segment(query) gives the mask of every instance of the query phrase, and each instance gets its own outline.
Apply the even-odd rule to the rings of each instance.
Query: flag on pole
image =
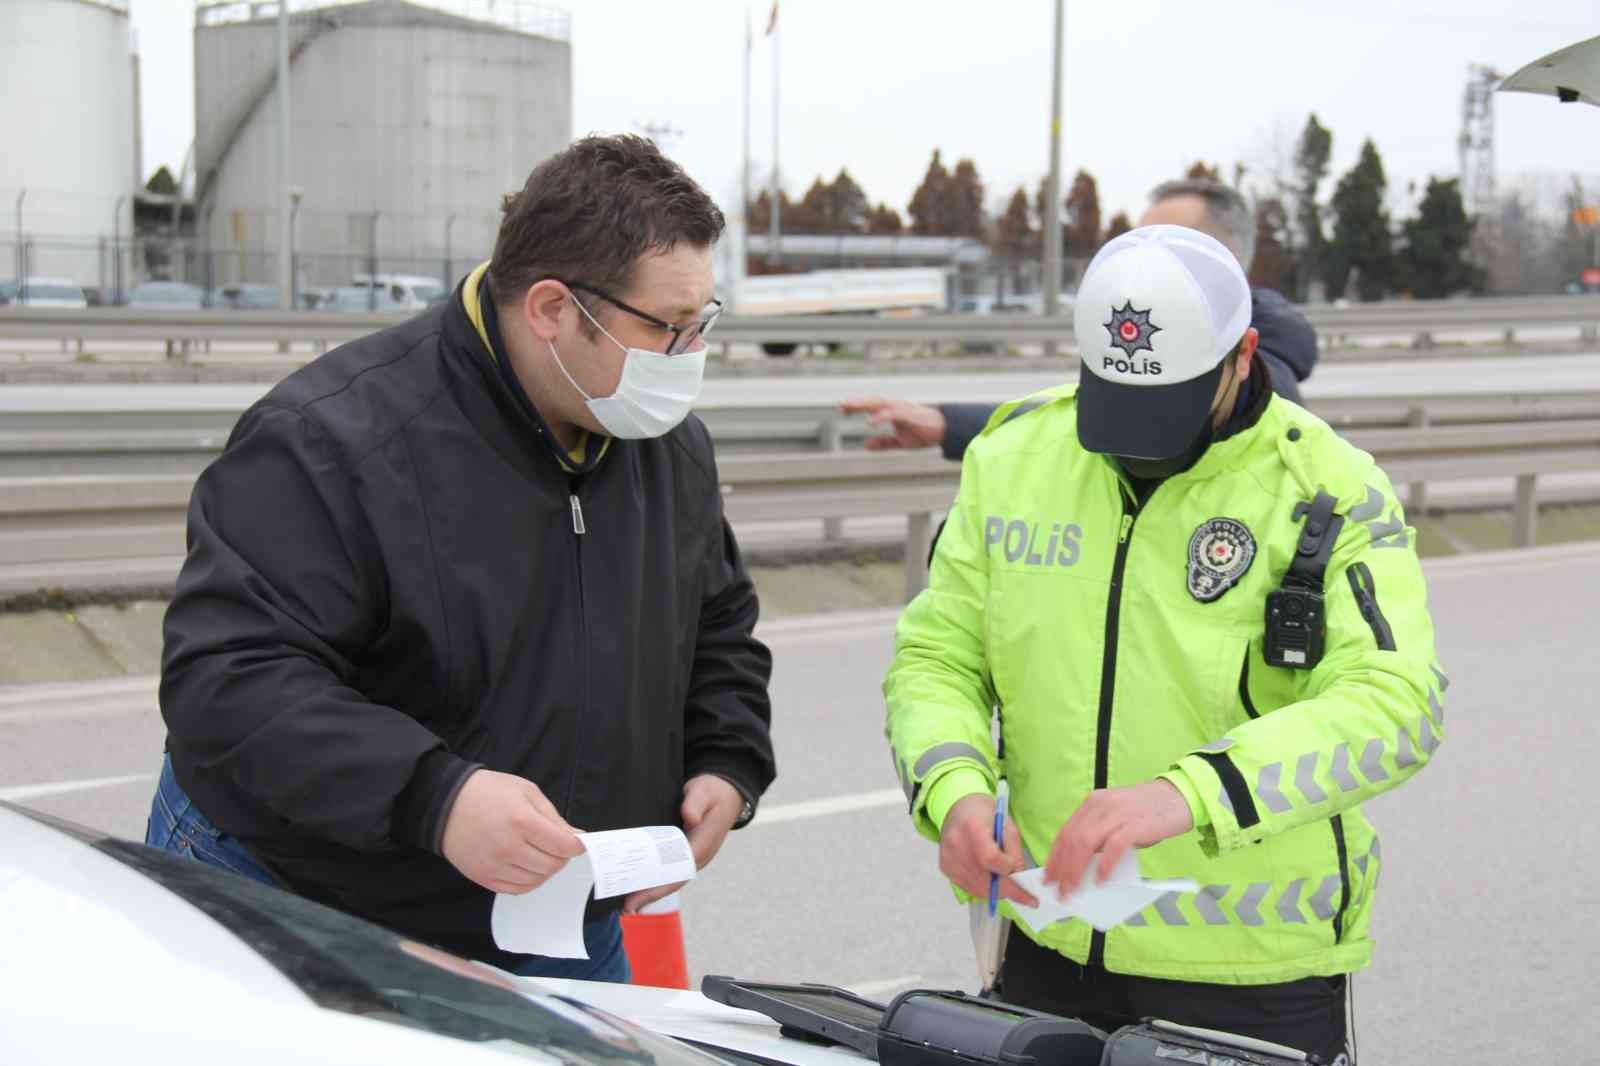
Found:
[[[778,17],[778,0],[774,0],[769,19],[764,36],[769,36],[775,31]]]

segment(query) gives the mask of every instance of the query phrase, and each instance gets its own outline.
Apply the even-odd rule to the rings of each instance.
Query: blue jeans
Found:
[[[284,887],[239,841],[212,823],[197,807],[177,783],[169,754],[164,759],[147,826],[145,844],[276,887]],[[559,959],[524,955],[520,964],[508,968],[517,975],[627,983],[632,973],[623,946],[619,917],[615,914],[584,924],[584,938],[590,959]]]
[[[164,759],[147,826],[145,841],[147,845],[226,870],[274,887],[282,887],[277,880],[239,841],[216,826],[198,809],[176,781],[170,755]]]

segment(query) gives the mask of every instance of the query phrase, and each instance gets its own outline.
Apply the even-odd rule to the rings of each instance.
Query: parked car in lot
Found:
[[[271,310],[277,308],[279,300],[277,287],[264,284],[241,283],[216,287],[210,293],[210,306],[214,308],[230,309]]]
[[[531,1061],[554,1066],[728,1066],[729,1062],[775,1066],[860,1066],[858,1055],[783,1038],[776,1023],[713,1003],[696,993],[517,977],[410,940],[314,902],[207,865],[0,802],[0,945],[0,1041],[6,1066],[91,1062],[258,1066],[308,1063],[424,1066]]]
[[[86,308],[89,304],[82,288],[69,279],[38,276],[28,276],[22,286],[15,281],[0,283],[0,304],[10,304],[23,306],[53,308]]]
[[[422,310],[448,295],[449,289],[437,279],[429,276],[397,274],[355,274],[352,279],[352,286],[362,288],[376,287],[387,290],[391,298],[405,310]]]
[[[201,309],[205,302],[205,292],[202,288],[185,283],[172,281],[149,281],[134,287],[128,294],[128,306],[135,308],[158,309]]]
[[[372,311],[381,312],[402,312],[415,309],[386,287],[349,286],[335,289],[330,297],[318,309],[340,312],[363,313]]]

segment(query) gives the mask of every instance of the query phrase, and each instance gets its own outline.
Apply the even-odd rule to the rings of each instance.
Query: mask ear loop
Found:
[[[573,303],[588,320],[604,335],[626,353],[630,350],[608,332],[577,298],[573,296]]]
[[[550,349],[558,367],[563,375],[577,392],[588,402],[593,402],[593,398],[579,385],[566,369],[553,342],[547,340],[547,344]]]
[[[553,342],[547,340],[547,344],[550,349],[559,369],[578,394],[588,402],[594,402],[594,398],[578,385],[565,366]],[[603,334],[626,353],[628,349],[609,334],[575,296],[571,296],[572,301],[575,307]]]

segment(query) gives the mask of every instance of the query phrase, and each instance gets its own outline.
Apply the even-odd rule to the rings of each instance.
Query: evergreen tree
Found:
[[[949,197],[950,174],[941,162],[940,150],[936,148],[922,182],[914,192],[908,206],[912,232],[919,235],[943,235],[950,214],[947,205]]]
[[[179,191],[178,183],[167,166],[161,165],[152,175],[145,187],[146,191],[153,194],[167,196],[177,195]]]
[[[750,233],[765,233],[769,231],[771,216],[771,205],[770,190],[763,189],[749,207],[747,214],[747,225]],[[780,220],[785,232],[796,232],[790,228],[795,208],[785,191],[780,189]]]
[[[1109,241],[1129,231],[1133,228],[1131,220],[1125,211],[1119,211],[1111,220],[1107,227],[1104,240]]]
[[[1101,243],[1101,215],[1096,180],[1085,170],[1080,169],[1074,177],[1064,205],[1063,232],[1066,255],[1073,257],[1087,257],[1092,255]]]
[[[898,211],[881,202],[877,207],[868,211],[866,221],[866,232],[875,235],[898,235],[904,230],[904,224]]]
[[[1252,287],[1286,290],[1293,286],[1295,272],[1294,258],[1286,245],[1289,238],[1290,222],[1287,209],[1282,200],[1274,197],[1261,200],[1256,205],[1256,237],[1254,258],[1249,271],[1249,281]]]
[[[1457,179],[1443,180],[1430,179],[1416,217],[1403,223],[1404,246],[1397,258],[1397,281],[1417,298],[1444,298],[1462,290],[1482,288],[1483,272],[1467,258],[1475,224],[1465,213]]]
[[[830,233],[859,233],[865,230],[870,203],[864,191],[849,174],[847,168],[842,168],[828,188],[826,219]]]
[[[985,236],[986,220],[984,209],[985,189],[975,163],[969,158],[963,158],[957,164],[948,187],[946,235],[982,240]]]
[[[1294,296],[1304,300],[1310,279],[1321,269],[1326,250],[1320,207],[1317,201],[1320,184],[1327,174],[1332,140],[1330,132],[1319,123],[1312,112],[1301,134],[1295,153],[1296,185],[1294,199],[1294,220],[1298,238],[1294,243],[1300,251]]]
[[[1015,290],[1020,263],[1038,254],[1039,235],[1032,222],[1028,197],[1024,188],[1019,187],[1012,196],[1005,211],[996,221],[994,229],[994,248],[1003,268],[999,276],[1002,283],[1001,295],[1004,296],[1003,285],[1008,270],[1012,277]]]
[[[818,176],[813,182],[799,202],[792,211],[785,208],[782,218],[783,230],[787,233],[816,235],[833,232],[828,226],[828,210],[829,188]]]
[[[1340,179],[1331,202],[1336,218],[1327,251],[1323,274],[1330,300],[1343,297],[1353,270],[1356,274],[1357,293],[1364,302],[1378,300],[1390,290],[1394,264],[1389,219],[1383,205],[1386,189],[1386,181],[1380,157],[1372,140],[1364,141],[1357,164]]]

